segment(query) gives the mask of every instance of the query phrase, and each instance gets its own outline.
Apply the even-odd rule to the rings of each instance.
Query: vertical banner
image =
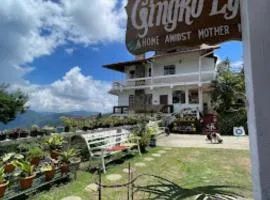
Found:
[[[161,50],[168,50],[176,48],[195,46],[198,46],[204,43],[211,45],[230,40],[241,40],[241,27],[240,4],[240,0],[129,0],[126,8],[128,16],[126,39],[126,44],[127,48],[131,53],[136,55],[144,53],[148,51]]]

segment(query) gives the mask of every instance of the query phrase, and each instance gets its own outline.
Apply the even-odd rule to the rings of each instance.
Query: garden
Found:
[[[207,196],[223,195],[223,199],[251,199],[252,195],[249,155],[248,151],[230,150],[221,149],[179,148],[165,148],[157,147],[155,148],[148,148],[146,153],[144,153],[142,157],[136,156],[123,159],[111,164],[108,169],[107,173],[102,174],[101,182],[105,185],[117,185],[126,183],[128,180],[127,170],[130,162],[134,177],[141,175],[134,183],[134,199],[140,200],[145,199],[163,199],[167,200],[186,199],[190,199],[194,200],[203,196]],[[51,188],[51,190],[33,197],[34,200],[61,200],[68,197],[75,199],[87,200],[90,199],[98,199],[98,188],[96,184],[99,176],[95,173],[90,173],[82,168],[78,173],[77,180],[63,186]],[[127,199],[127,187],[122,188],[102,188],[102,199],[109,200],[122,200]],[[244,198],[231,198],[234,196],[240,196]],[[216,198],[206,198],[209,199],[218,199]]]
[[[9,199],[25,199],[29,194],[36,193],[49,185],[67,180],[71,178],[76,178],[76,172],[80,162],[79,153],[76,149],[70,148],[65,141],[63,136],[56,134],[42,139],[37,142],[22,143],[12,150],[15,151],[6,153],[1,157],[0,178],[0,198]]]

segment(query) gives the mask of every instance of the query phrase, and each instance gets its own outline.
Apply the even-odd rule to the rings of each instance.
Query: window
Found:
[[[185,104],[185,92],[180,90],[176,91],[174,91],[173,94],[173,104],[179,104],[177,103]]]
[[[164,75],[174,75],[175,73],[175,66],[174,65],[170,65],[168,66],[164,66]]]
[[[129,105],[130,107],[134,106],[134,95],[130,95],[129,98]]]
[[[199,99],[198,90],[190,90],[189,93],[189,103],[192,104],[199,104]]]
[[[129,71],[129,78],[131,79],[135,78],[135,71],[133,70],[131,71]]]

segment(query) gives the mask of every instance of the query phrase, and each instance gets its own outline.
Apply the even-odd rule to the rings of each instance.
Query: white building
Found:
[[[124,73],[127,79],[113,82],[113,86],[110,93],[118,96],[118,105],[114,107],[114,113],[119,113],[123,114],[138,112],[151,111],[168,113],[179,112],[184,108],[191,108],[198,109],[202,112],[209,112],[211,109],[211,99],[210,95],[211,90],[210,85],[215,78],[217,57],[214,56],[214,50],[220,47],[216,46],[208,46],[204,45],[200,48],[182,51],[180,50],[168,53],[159,53],[150,58],[145,59],[144,56],[137,56],[135,61],[112,64],[106,65],[103,67]]]

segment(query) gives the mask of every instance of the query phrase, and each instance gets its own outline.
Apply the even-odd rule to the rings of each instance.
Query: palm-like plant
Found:
[[[74,158],[78,155],[78,151],[76,149],[72,148],[70,149],[68,149],[68,150],[61,153],[60,156],[60,160],[62,163],[66,163],[67,164],[71,163],[73,158]]]
[[[213,90],[212,95],[212,100],[215,105],[216,110],[220,113],[224,113],[229,111],[234,110],[235,107],[240,108],[244,108],[245,106],[245,91],[244,74],[240,73],[236,74],[230,71],[231,70],[226,70],[221,73],[220,73],[215,81],[212,82],[212,86]],[[242,100],[241,103],[237,103],[240,101],[238,100]]]
[[[62,149],[63,147],[64,142],[65,144],[64,137],[58,134],[56,134],[50,137],[46,140],[46,144],[52,152],[53,151],[58,151]]]
[[[33,175],[34,170],[34,166],[33,165],[32,166],[30,162],[26,161],[20,161],[16,160],[15,162],[14,160],[12,164],[17,168],[20,170],[18,174],[16,175],[19,175],[21,177],[28,177]]]
[[[0,185],[1,185],[5,183],[6,183],[6,176],[4,167],[0,167]]]

